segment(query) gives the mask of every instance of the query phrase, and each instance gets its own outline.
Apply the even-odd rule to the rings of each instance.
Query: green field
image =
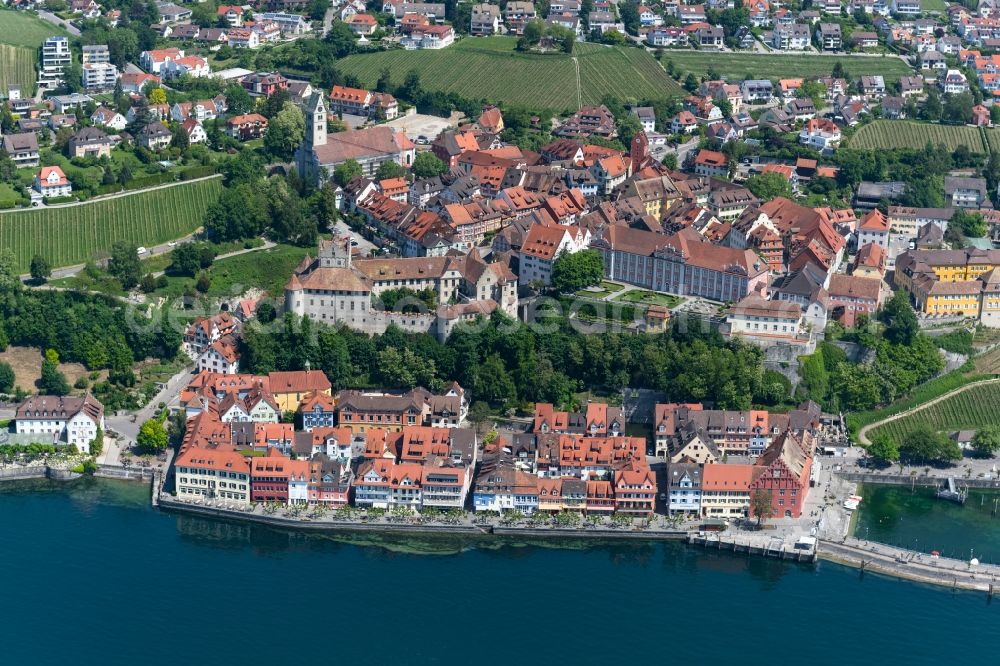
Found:
[[[986,426],[1000,426],[1000,384],[988,384],[974,387],[915,413],[896,420],[867,432],[868,439],[884,434],[899,443],[906,434],[919,427],[925,426],[935,431],[952,431],[962,429],[976,429]]]
[[[974,127],[931,124],[906,121],[878,119],[862,127],[849,139],[848,144],[852,148],[878,150],[904,148],[923,148],[929,140],[935,145],[944,144],[948,150],[953,150],[963,144],[973,152],[980,153],[987,152],[980,130]]]
[[[946,4],[945,0],[921,0],[921,9],[926,12],[946,12]]]
[[[5,95],[10,84],[20,85],[25,94],[31,95],[36,78],[35,70],[36,52],[46,37],[68,34],[65,30],[42,20],[36,16],[22,11],[0,10],[0,93]]]
[[[658,99],[681,94],[681,90],[650,54],[641,49],[606,47],[594,44],[576,44],[573,56],[558,54],[544,55],[515,53],[516,39],[504,37],[483,38],[465,38],[453,46],[439,50],[409,51],[398,50],[354,55],[338,61],[338,68],[346,74],[357,75],[367,87],[374,85],[383,69],[389,69],[395,82],[402,82],[408,72],[414,69],[420,73],[422,86],[431,90],[456,93],[465,97],[556,111],[575,110],[578,104],[596,104],[607,93],[624,100]]]
[[[10,85],[18,85],[26,96],[33,93],[36,78],[35,59],[35,51],[29,48],[13,46],[6,44],[0,43],[0,94],[6,95]]]
[[[47,258],[54,267],[84,263],[108,252],[115,241],[130,240],[139,245],[151,246],[184,236],[201,226],[206,208],[217,198],[222,186],[220,179],[212,179],[62,208],[8,212],[0,215],[0,247],[9,247],[16,253],[21,268],[26,272],[33,255],[39,254]]]
[[[902,76],[912,74],[912,69],[897,57],[839,56],[739,53],[713,53],[694,51],[676,51],[668,50],[663,52],[662,61],[665,67],[669,59],[679,71],[692,73],[697,77],[706,76],[710,68],[715,70],[724,78],[738,81],[747,77],[774,80],[785,78],[828,76],[838,61],[853,79],[863,75],[883,75],[887,83],[896,81]]]
[[[0,10],[0,43],[37,49],[47,37],[60,35],[68,36],[67,32],[62,28],[44,21],[36,16],[23,11]]]

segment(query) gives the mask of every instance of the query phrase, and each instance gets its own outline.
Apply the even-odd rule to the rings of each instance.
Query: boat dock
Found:
[[[710,549],[721,550],[802,562],[814,562],[817,557],[816,539],[809,537],[800,537],[792,542],[771,534],[761,533],[741,533],[729,534],[721,533],[693,532],[688,534],[687,543]]]

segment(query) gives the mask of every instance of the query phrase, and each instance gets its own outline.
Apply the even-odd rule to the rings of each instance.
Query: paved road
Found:
[[[148,248],[146,253],[142,255],[141,259],[147,259],[153,256],[165,253],[170,251],[180,244],[191,242],[196,234],[192,233],[178,239],[164,243]],[[86,264],[79,264],[71,266],[65,267],[53,270],[49,280],[71,277],[79,273],[85,268]],[[26,283],[31,280],[30,274],[24,274],[20,276],[22,281]],[[48,285],[41,285],[41,288],[55,288]]]
[[[68,22],[47,11],[39,10],[38,12],[38,16],[48,22],[62,27],[73,36],[80,36],[80,31]]]
[[[357,242],[356,246],[360,251],[362,257],[366,257],[370,256],[372,250],[376,250],[378,247],[360,235],[352,231],[342,220],[338,220],[334,227],[334,232],[341,235],[348,235]]]
[[[155,415],[159,410],[159,403],[164,402],[168,408],[179,406],[179,393],[187,384],[191,377],[192,367],[187,367],[170,378],[166,385],[157,395],[153,397],[145,407],[133,413],[105,417],[107,427],[115,431],[123,438],[130,441],[135,441],[142,423]],[[135,415],[135,422],[131,420]]]
[[[324,16],[323,23],[323,38],[328,34],[332,27],[332,23],[336,14],[335,10],[332,6],[328,8]]]

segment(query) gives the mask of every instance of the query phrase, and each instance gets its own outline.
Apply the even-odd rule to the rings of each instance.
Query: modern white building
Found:
[[[85,63],[82,67],[82,85],[89,92],[109,90],[114,88],[119,76],[117,67],[109,63]]]
[[[41,48],[41,57],[39,67],[38,85],[42,88],[51,89],[60,87],[64,82],[64,69],[71,64],[72,58],[69,39],[64,36],[53,36],[45,39]]]

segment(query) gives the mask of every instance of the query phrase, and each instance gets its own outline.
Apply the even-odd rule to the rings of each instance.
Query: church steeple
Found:
[[[327,112],[321,91],[317,91],[312,94],[306,104],[305,114],[306,116],[306,131],[305,136],[307,144],[311,147],[325,145],[327,141]]]

